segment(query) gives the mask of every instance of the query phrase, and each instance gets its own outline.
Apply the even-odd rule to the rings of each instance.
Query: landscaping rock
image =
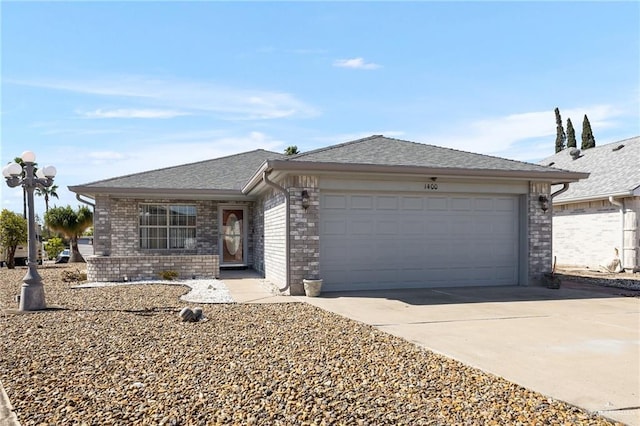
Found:
[[[197,327],[186,327],[175,319],[183,310],[179,297],[187,291],[187,287],[156,285],[72,289],[59,279],[60,271],[54,268],[41,268],[48,303],[66,308],[25,315],[0,314],[0,378],[22,425],[110,424],[123,425],[205,425],[228,424],[282,425],[323,424],[374,425],[479,424],[614,424],[608,420],[429,351],[374,328],[302,303],[274,304],[212,304],[205,307],[210,320],[199,323]],[[13,297],[19,290],[25,269],[0,271],[0,308],[16,308]]]

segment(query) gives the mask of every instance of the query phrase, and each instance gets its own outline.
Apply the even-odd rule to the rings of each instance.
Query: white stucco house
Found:
[[[245,267],[255,269],[284,294],[303,294],[303,278],[323,278],[326,291],[428,287],[536,284],[551,267],[551,214],[547,207],[552,185],[576,182],[588,174],[373,135],[373,136],[292,156],[261,150],[73,186],[69,189],[94,205],[94,256],[87,259],[88,279],[101,281],[156,277],[161,270],[174,269],[183,277],[220,276],[220,269]]]
[[[571,184],[567,190],[553,197],[553,253],[557,259],[558,265],[602,269],[613,259],[617,249],[622,267],[626,270],[637,270],[640,260],[640,167],[640,136],[584,150],[568,148],[543,160],[538,164],[579,172],[586,172],[590,174],[588,178]],[[551,193],[561,190],[562,186],[554,186]]]

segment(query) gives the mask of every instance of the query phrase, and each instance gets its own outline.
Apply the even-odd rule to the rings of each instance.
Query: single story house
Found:
[[[553,253],[559,265],[594,268],[608,266],[618,253],[622,269],[631,270],[637,269],[640,264],[640,200],[640,136],[584,150],[568,148],[543,160],[538,164],[579,172],[586,172],[590,174],[589,178],[570,185],[568,189],[553,198]]]
[[[96,255],[87,259],[89,279],[101,281],[157,277],[162,270],[177,270],[182,277],[219,276],[220,268],[248,267],[256,270],[284,294],[303,294],[303,278],[324,279],[323,291],[371,289],[497,285],[531,285],[552,267],[550,192],[552,185],[574,183],[588,174],[373,135],[366,138],[290,156],[263,150],[257,150],[200,162],[161,169],[69,187],[78,196],[94,200],[94,246]]]

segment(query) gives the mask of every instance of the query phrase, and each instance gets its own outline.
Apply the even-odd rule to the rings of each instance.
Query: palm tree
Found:
[[[80,253],[78,247],[78,237],[82,235],[87,228],[93,225],[93,212],[86,206],[79,206],[76,212],[69,206],[64,207],[52,207],[45,215],[45,222],[48,227],[53,230],[61,233],[71,240],[71,255],[69,261],[70,263],[77,262],[86,262]]]
[[[23,185],[23,216],[26,220],[27,216],[27,192],[25,187]],[[25,167],[25,163],[21,157],[15,157],[13,161],[21,166],[22,170],[22,176],[20,177],[24,178],[26,173]],[[37,170],[37,163],[34,163],[34,167],[33,171],[35,176],[35,174]],[[55,197],[58,198],[56,193]]]
[[[53,185],[49,187],[37,187],[35,190],[36,195],[44,197],[45,203],[45,214],[49,209],[49,203],[50,197],[54,198],[59,199],[59,197],[57,193],[58,185]]]
[[[23,187],[23,216],[26,220],[27,216],[27,197],[26,188]],[[21,157],[15,157],[13,161],[21,166],[22,170],[22,177],[24,177],[25,173],[24,164],[25,166],[25,164]]]
[[[299,154],[299,153],[298,149],[296,145],[294,145],[287,147],[284,151],[285,155],[287,155],[287,156]]]

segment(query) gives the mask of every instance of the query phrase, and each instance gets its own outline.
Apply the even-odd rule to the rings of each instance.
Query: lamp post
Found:
[[[24,188],[27,195],[28,219],[28,269],[23,281],[21,292],[19,310],[26,311],[42,310],[46,308],[44,289],[41,277],[37,271],[36,234],[36,229],[34,207],[34,189],[40,187],[51,187],[57,170],[52,166],[47,166],[34,173],[35,154],[30,151],[24,151],[21,157],[25,166],[13,162],[4,167],[2,171],[8,186],[12,188],[20,185]]]

